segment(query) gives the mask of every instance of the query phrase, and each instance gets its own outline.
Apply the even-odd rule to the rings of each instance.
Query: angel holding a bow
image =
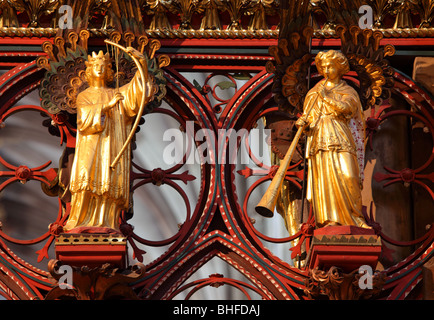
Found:
[[[101,233],[119,233],[119,217],[122,210],[128,210],[130,203],[130,182],[131,148],[127,141],[134,119],[138,114],[142,104],[150,102],[157,90],[151,76],[146,79],[142,79],[143,72],[138,71],[129,83],[117,89],[107,87],[114,77],[109,54],[101,51],[97,54],[93,52],[86,63],[86,77],[89,87],[78,95],[76,100],[77,112],[77,131],[75,155],[72,167],[69,188],[72,196],[71,201],[71,211],[64,230],[70,233],[92,232]],[[140,61],[141,67],[147,70],[147,62],[145,56],[135,49],[129,47],[126,52]],[[119,154],[119,159],[113,167],[112,162]],[[121,152],[126,145],[125,152]]]

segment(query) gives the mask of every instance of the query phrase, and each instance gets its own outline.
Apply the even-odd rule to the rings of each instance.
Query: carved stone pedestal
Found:
[[[315,230],[313,235],[311,249],[308,258],[308,263],[309,269],[316,269],[327,270],[334,266],[339,268],[345,272],[351,272],[363,265],[368,265],[375,271],[381,251],[381,239],[376,235],[372,229],[361,228],[352,226],[331,226]]]
[[[49,291],[45,298],[47,300],[111,300],[115,299],[132,300],[137,300],[138,297],[132,288],[130,284],[137,281],[145,275],[145,266],[140,263],[126,269],[120,269],[110,264],[105,264],[92,268],[85,266],[78,267],[65,265],[57,260],[50,260],[48,267],[49,271],[56,285],[53,289]]]
[[[381,253],[381,240],[372,229],[368,229],[351,226],[332,226],[314,230],[311,248],[307,259],[308,261],[309,277],[306,281],[306,287],[305,292],[310,298],[319,299],[326,296],[331,300],[350,300],[367,299],[380,292],[385,282],[385,274],[374,271],[377,265],[379,257]],[[362,270],[359,268],[365,266]],[[367,273],[366,269],[371,272]]]
[[[56,258],[65,265],[76,266],[86,266],[90,268],[97,267],[107,263],[120,268],[125,268],[126,262],[126,238],[121,236],[106,234],[93,234],[83,233],[79,234],[63,233],[56,237],[55,246]]]
[[[319,299],[327,297],[330,300],[355,300],[368,299],[380,293],[385,282],[386,275],[383,273],[375,273],[370,275],[369,286],[366,286],[367,283],[360,277],[366,277],[366,274],[360,274],[358,269],[357,269],[350,273],[345,273],[340,269],[336,267],[332,267],[326,271],[317,269],[309,270],[309,277],[306,281],[305,286],[306,284],[305,294],[311,299]]]
[[[46,300],[59,299],[94,300],[119,299],[139,299],[129,284],[137,281],[145,274],[145,268],[143,264],[137,264],[131,267],[126,268],[126,237],[114,234],[92,233],[63,233],[56,237],[55,248],[57,260],[50,260],[48,267],[49,271],[56,286],[46,296]]]

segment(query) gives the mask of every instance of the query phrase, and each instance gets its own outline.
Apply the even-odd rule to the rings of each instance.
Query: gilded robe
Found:
[[[120,151],[130,132],[134,118],[139,110],[142,95],[151,92],[150,88],[143,89],[140,82],[140,77],[137,72],[132,82],[118,89],[125,98],[114,107],[107,110],[107,105],[116,93],[116,89],[89,87],[77,96],[77,134],[75,155],[72,167],[69,187],[72,195],[70,216],[64,228],[67,232],[74,228],[87,228],[95,227],[111,229],[118,231],[119,227],[119,217],[121,210],[128,209],[130,202],[130,178],[131,152],[130,145],[125,151],[114,169],[109,168],[112,162]]]
[[[333,103],[325,103],[318,93],[324,81],[322,81],[309,91],[304,102],[304,113],[312,107],[311,111],[307,118],[307,134],[306,157],[308,161],[308,175],[307,198],[313,206],[316,223],[320,228],[328,224],[349,225],[367,227],[362,212],[361,186],[364,155],[363,132],[363,118],[362,107],[357,92],[342,79],[339,84],[328,91],[327,95]]]

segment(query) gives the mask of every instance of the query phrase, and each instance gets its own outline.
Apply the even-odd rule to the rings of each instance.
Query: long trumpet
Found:
[[[268,188],[262,198],[258,204],[255,208],[256,212],[261,215],[267,217],[271,217],[274,215],[274,211],[277,201],[283,182],[285,178],[286,172],[290,164],[295,151],[299,140],[307,124],[304,125],[299,127],[296,134],[283,159],[280,163],[279,167]],[[308,117],[313,107],[317,101],[319,96],[319,92],[315,101],[310,106],[306,113],[306,118]],[[323,84],[323,88],[328,79],[327,77]]]
[[[305,126],[300,126],[291,144],[286,153],[284,159],[280,163],[279,167],[268,188],[263,196],[261,200],[255,208],[257,213],[266,217],[273,217],[274,211],[281,188],[288,168],[290,164],[295,151],[297,145]]]

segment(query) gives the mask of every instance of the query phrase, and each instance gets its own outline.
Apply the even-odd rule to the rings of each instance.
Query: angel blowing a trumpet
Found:
[[[320,52],[315,59],[318,72],[327,79],[321,81],[308,92],[304,104],[304,114],[295,122],[298,127],[306,126],[307,132],[306,157],[308,161],[308,186],[307,199],[312,203],[317,227],[323,227],[329,225],[353,225],[361,227],[368,227],[363,217],[361,192],[363,176],[364,154],[364,124],[362,107],[357,92],[342,79],[343,75],[349,71],[349,64],[347,58],[338,51],[331,50],[326,52]]]

